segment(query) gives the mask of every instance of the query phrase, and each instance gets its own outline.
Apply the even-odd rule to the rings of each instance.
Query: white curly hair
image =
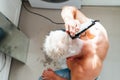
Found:
[[[49,33],[50,34],[46,36],[44,44],[44,51],[45,51],[47,56],[54,60],[59,60],[57,59],[69,57],[74,55],[79,54],[82,47],[82,40],[78,39],[79,38],[74,39],[70,39],[72,38],[65,32],[61,30],[55,30],[57,31],[52,31]]]

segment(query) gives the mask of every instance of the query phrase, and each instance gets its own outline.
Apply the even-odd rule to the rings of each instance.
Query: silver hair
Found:
[[[50,34],[46,36],[44,44],[44,50],[46,53],[46,55],[52,59],[56,60],[57,59],[64,58],[78,54],[79,54],[82,47],[82,41],[81,40],[77,38],[73,40],[71,39],[69,35],[65,32],[61,30],[55,30],[57,31],[52,31],[49,33]]]

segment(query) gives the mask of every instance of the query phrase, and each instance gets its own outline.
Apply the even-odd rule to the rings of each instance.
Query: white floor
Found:
[[[22,10],[19,26],[20,24],[20,29],[29,37],[30,41],[29,49],[28,54],[26,65],[14,59],[13,60],[12,62],[10,75],[9,80],[38,80],[38,79],[42,72],[44,68],[50,67],[54,69],[58,69],[59,67],[59,65],[57,63],[53,62],[47,58],[46,60],[44,55],[43,48],[42,48],[45,36],[46,35],[47,35],[50,30],[54,30],[56,29],[63,28],[64,25],[58,25],[54,24],[47,20],[43,18],[36,15],[32,14],[28,12],[23,8]],[[100,80],[120,80],[119,73],[120,75],[120,60],[119,55],[120,57],[119,51],[120,49],[119,44],[120,38],[117,36],[120,36],[120,27],[119,29],[120,23],[120,7],[83,7],[82,6],[81,11],[89,17],[95,19],[99,19],[101,22],[105,27],[107,29],[110,41],[110,47],[107,58],[105,61],[104,65],[103,70],[100,76]],[[46,16],[50,18],[54,21],[59,22],[63,22],[60,14],[61,10],[55,10],[37,9],[33,9],[29,7],[29,9],[36,12]]]

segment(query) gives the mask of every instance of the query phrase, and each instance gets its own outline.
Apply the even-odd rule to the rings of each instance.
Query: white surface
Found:
[[[80,8],[81,4],[81,0],[69,0],[64,2],[58,3],[53,3],[47,2],[40,0],[29,0],[30,3],[32,7],[45,8],[59,9],[61,9],[63,6],[68,5],[77,6],[75,7]]]
[[[4,54],[0,53],[0,72],[1,72],[5,64],[5,58]]]
[[[17,26],[18,25],[19,17],[21,6],[21,0],[0,0],[0,11],[7,17]]]
[[[0,57],[1,58],[3,59],[0,61],[0,63],[2,63],[0,67],[5,67],[3,68],[2,69],[0,73],[0,80],[8,80],[8,78],[10,67],[11,61],[11,57],[7,56],[6,57],[6,61],[5,59],[5,55],[3,56],[4,55],[0,55],[1,56],[3,57]],[[5,66],[4,64],[5,62]],[[0,54],[1,54],[1,53],[0,52]]]
[[[19,17],[21,6],[21,0],[0,0],[0,12],[1,12],[8,18],[17,26],[18,25]],[[8,80],[9,73],[10,69],[11,61],[11,57],[7,56],[6,55],[6,59],[5,66],[1,72],[0,73],[0,80]],[[4,58],[5,56],[4,55],[0,55],[0,67],[2,67],[4,63]]]
[[[97,5],[110,6],[120,6],[120,0],[82,0],[82,5]]]
[[[68,0],[68,2],[60,3],[53,3],[45,2],[41,0],[28,0],[30,3],[32,7],[43,8],[49,8],[58,9],[62,7],[63,6],[68,5],[72,5],[78,7],[79,9],[81,5],[90,5],[103,6],[120,6],[120,0]]]

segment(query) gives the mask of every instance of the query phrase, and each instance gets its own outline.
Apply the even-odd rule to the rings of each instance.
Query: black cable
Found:
[[[25,6],[25,2],[23,0],[23,6],[27,11],[31,13],[42,17],[48,20],[54,24],[59,24],[57,25],[63,24],[65,23],[61,23],[55,22],[49,18],[43,15],[37,13],[30,10]]]

